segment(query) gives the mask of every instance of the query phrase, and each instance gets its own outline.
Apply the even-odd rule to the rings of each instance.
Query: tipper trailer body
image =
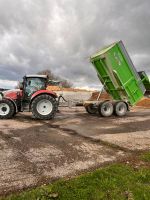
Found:
[[[96,102],[86,101],[84,105],[86,109],[90,114],[94,114],[98,111],[103,116],[110,116],[113,112],[119,116],[124,116],[129,108],[129,106],[133,106],[143,98],[146,91],[145,84],[150,85],[145,77],[142,79],[140,75],[136,70],[132,61],[128,54],[122,41],[119,41],[108,46],[103,49],[90,57],[90,60],[97,72],[98,77],[103,85],[105,90],[112,96],[113,100],[111,101],[105,100],[107,101],[99,101],[98,98]]]

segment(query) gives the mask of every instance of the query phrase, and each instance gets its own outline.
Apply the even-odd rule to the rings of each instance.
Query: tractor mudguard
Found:
[[[47,90],[38,90],[40,91],[36,91],[31,97],[31,101],[37,96],[43,94],[48,94],[54,97],[55,98],[57,98],[57,94],[54,92]]]

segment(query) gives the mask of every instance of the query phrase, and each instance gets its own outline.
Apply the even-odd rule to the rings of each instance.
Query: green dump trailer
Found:
[[[108,46],[103,49],[90,57],[90,60],[97,72],[97,74],[107,93],[111,95],[113,100],[99,101],[100,100],[94,101],[86,101],[84,105],[88,113],[93,114],[98,111],[100,115],[105,116],[105,117],[110,116],[114,113],[118,116],[124,116],[129,109],[129,107],[134,105],[143,98],[146,91],[145,85],[144,84],[147,80],[144,73],[138,73],[135,68],[132,61],[129,56],[122,41],[119,41]]]

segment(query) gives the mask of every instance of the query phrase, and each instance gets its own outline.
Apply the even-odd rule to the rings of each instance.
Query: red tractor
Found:
[[[27,111],[29,112],[31,111],[34,117],[38,119],[52,119],[55,115],[58,109],[58,107],[57,94],[51,91],[47,90],[46,90],[48,83],[48,77],[45,75],[28,75],[23,78],[23,82],[21,82],[19,88],[21,89],[10,90],[3,92],[0,93],[0,119],[8,119],[13,117],[16,113],[21,112]]]

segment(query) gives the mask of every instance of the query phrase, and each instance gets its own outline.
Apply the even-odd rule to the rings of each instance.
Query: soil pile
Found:
[[[150,108],[150,98],[145,98],[147,97],[144,98],[135,105],[140,106]]]
[[[57,86],[49,86],[48,85],[47,90],[54,91],[64,91],[77,92],[89,92],[89,91],[84,89],[70,88],[64,88]]]
[[[103,91],[100,95],[100,92],[93,92],[91,98],[88,100],[93,101],[94,101],[98,100],[99,97],[99,100],[102,99],[112,99],[110,95],[108,93],[104,92]]]

